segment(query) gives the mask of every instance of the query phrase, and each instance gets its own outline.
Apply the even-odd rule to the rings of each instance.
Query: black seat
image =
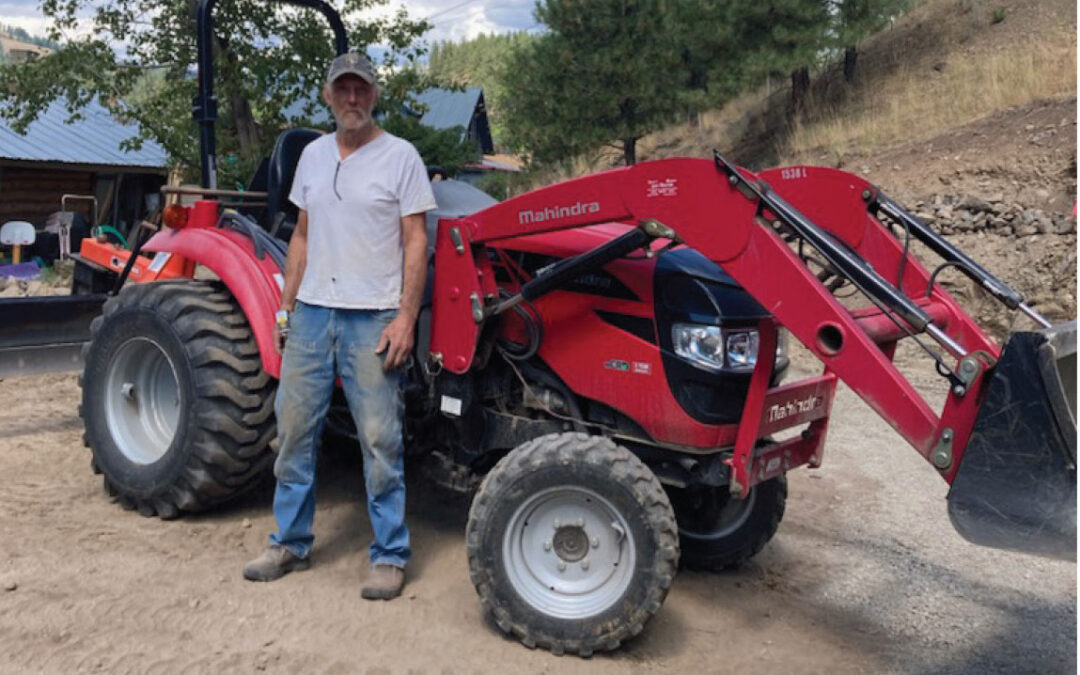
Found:
[[[322,135],[319,131],[308,129],[289,129],[279,134],[269,161],[267,180],[267,198],[266,219],[263,226],[275,236],[288,241],[295,226],[299,210],[288,199],[298,161],[304,148],[308,144]]]

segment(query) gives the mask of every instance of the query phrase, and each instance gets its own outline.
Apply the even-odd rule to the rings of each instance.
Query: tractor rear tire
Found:
[[[747,499],[741,500],[732,497],[727,486],[699,486],[691,488],[667,488],[678,522],[683,568],[705,571],[719,571],[738,567],[757,554],[774,535],[784,514],[787,494],[786,478],[782,475],[753,486]]]
[[[83,390],[80,411],[85,426],[84,443],[91,448],[93,470],[104,474],[105,491],[127,509],[137,509],[142,515],[175,518],[182,512],[202,510],[230,498],[253,486],[274,460],[270,445],[276,431],[273,410],[276,382],[265,371],[248,321],[229,291],[221,283],[184,281],[131,284],[104,304],[103,314],[91,324],[91,340],[84,348],[85,369],[79,380]]]
[[[611,650],[640,632],[664,601],[677,570],[679,552],[676,524],[670,503],[655,475],[633,454],[606,438],[571,432],[543,436],[522,444],[501,460],[484,480],[470,508],[466,539],[471,579],[496,624],[528,646],[588,656],[599,650]]]

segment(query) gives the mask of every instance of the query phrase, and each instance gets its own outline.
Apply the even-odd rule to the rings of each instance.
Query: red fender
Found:
[[[164,230],[154,235],[143,247],[144,251],[169,252],[183,256],[211,270],[222,280],[239,303],[253,331],[266,372],[276,378],[280,377],[281,357],[276,350],[274,342],[274,315],[279,305],[283,275],[268,255],[261,259],[256,257],[253,244],[248,238],[238,233],[217,228],[189,227],[179,230]]]

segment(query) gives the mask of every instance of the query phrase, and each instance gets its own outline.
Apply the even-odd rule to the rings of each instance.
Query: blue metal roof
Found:
[[[456,91],[438,88],[433,88],[417,93],[414,100],[428,108],[419,121],[426,126],[437,129],[445,129],[460,125],[467,131],[482,94],[482,87],[469,87],[462,91]]]
[[[121,142],[136,135],[135,127],[118,122],[103,106],[93,102],[81,111],[82,119],[67,123],[69,114],[64,103],[56,101],[31,124],[24,136],[16,133],[5,120],[0,119],[0,159],[66,163],[74,164],[165,169],[168,165],[168,156],[164,149],[153,141],[144,141],[139,151],[125,151],[120,149]]]

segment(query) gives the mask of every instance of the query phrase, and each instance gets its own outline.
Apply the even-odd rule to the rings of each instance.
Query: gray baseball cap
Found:
[[[376,84],[376,75],[373,67],[366,55],[358,52],[347,52],[336,57],[331,63],[327,77],[327,84],[331,84],[344,74],[352,74],[361,78],[370,84]]]

